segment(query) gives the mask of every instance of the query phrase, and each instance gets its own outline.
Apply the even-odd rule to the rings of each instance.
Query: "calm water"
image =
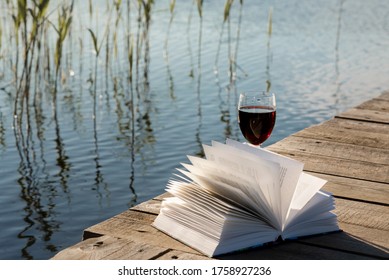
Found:
[[[277,123],[268,145],[308,126],[319,123],[344,110],[376,96],[389,87],[389,2],[376,0],[366,1],[360,0],[300,1],[287,1],[245,1],[241,7],[238,0],[234,2],[229,20],[223,25],[224,1],[204,1],[202,21],[192,1],[177,1],[174,17],[169,29],[170,14],[167,1],[158,1],[152,6],[150,24],[137,21],[138,13],[134,0],[129,19],[126,10],[122,12],[117,28],[115,21],[118,17],[115,10],[107,12],[106,1],[94,1],[92,15],[88,12],[87,0],[75,5],[71,33],[64,45],[63,60],[55,103],[50,85],[38,76],[32,82],[31,95],[36,98],[25,108],[21,127],[14,120],[15,86],[12,64],[15,60],[16,50],[8,39],[11,35],[8,10],[2,2],[0,14],[3,33],[0,51],[0,226],[0,259],[48,259],[57,252],[79,241],[83,229],[108,218],[163,192],[167,181],[180,162],[186,161],[186,155],[202,155],[201,143],[209,144],[211,140],[224,141],[226,136],[243,141],[236,119],[237,94],[244,89],[265,89],[268,84],[277,95]],[[94,31],[102,47],[97,60],[88,27]],[[127,34],[131,34],[134,60],[131,72],[128,57]],[[49,53],[54,53],[55,35],[48,35]],[[268,34],[268,15],[272,6],[272,35]],[[233,57],[237,64],[231,64],[228,57]],[[102,39],[109,32],[110,39]]]

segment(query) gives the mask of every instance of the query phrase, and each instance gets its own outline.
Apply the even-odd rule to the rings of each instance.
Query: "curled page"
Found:
[[[303,170],[304,164],[298,161],[278,154],[259,147],[255,147],[248,144],[244,144],[234,140],[227,139],[226,144],[237,148],[243,151],[245,151],[263,159],[271,162],[278,163],[281,167],[279,171],[280,173],[279,178],[280,182],[281,194],[281,201],[282,223],[285,224],[291,208],[290,207],[295,195],[298,181]]]

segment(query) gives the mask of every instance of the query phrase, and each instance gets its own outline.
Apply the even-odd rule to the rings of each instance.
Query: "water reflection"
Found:
[[[14,165],[11,176],[21,201],[17,201],[16,213],[23,212],[22,218],[16,214],[12,226],[14,240],[6,241],[14,244],[21,258],[47,258],[53,252],[78,241],[78,235],[66,244],[61,240],[93,223],[96,223],[163,191],[167,178],[187,153],[203,156],[202,143],[227,137],[242,139],[236,119],[236,107],[239,88],[258,87],[285,92],[280,98],[280,104],[289,104],[280,117],[280,126],[289,127],[284,131],[299,130],[317,120],[316,116],[310,116],[312,110],[320,110],[328,97],[322,91],[320,96],[311,97],[305,92],[315,92],[312,88],[330,76],[330,85],[335,85],[329,96],[340,109],[345,87],[341,80],[340,57],[348,57],[344,47],[346,23],[345,0],[339,0],[336,6],[330,6],[331,25],[333,32],[324,32],[315,44],[323,47],[329,41],[329,54],[323,53],[325,48],[311,51],[313,38],[305,35],[315,34],[323,26],[313,21],[303,21],[313,13],[327,11],[305,2],[308,10],[301,14],[292,5],[277,1],[274,16],[274,34],[272,30],[273,20],[268,4],[226,0],[224,7],[209,1],[178,1],[174,10],[169,10],[168,2],[147,0],[135,1],[62,1],[60,8],[49,15],[50,22],[42,21],[35,37],[37,41],[28,49],[28,61],[24,60],[25,34],[30,35],[21,28],[16,36],[12,15],[18,15],[17,0],[0,3],[8,12],[0,15],[4,43],[0,53],[0,91],[0,156],[5,155],[1,167],[7,166],[7,159]],[[62,47],[61,60],[56,61],[58,13],[68,20],[71,15],[72,20]],[[185,119],[185,126],[173,124],[175,118]],[[1,186],[4,193],[11,193],[12,187]],[[69,12],[62,15],[62,3]],[[89,30],[96,36],[97,46]],[[317,30],[309,30],[311,23]],[[17,152],[13,156],[13,144]]]
[[[150,85],[151,44],[150,39],[154,1],[148,0],[133,2],[129,0],[108,2],[106,8],[97,9],[92,0],[81,4],[70,0],[62,2],[56,15],[47,13],[47,6],[39,5],[35,2],[20,2],[8,1],[0,5],[8,12],[1,16],[2,25],[15,32],[4,33],[9,40],[9,49],[0,49],[7,56],[4,69],[13,69],[2,78],[0,90],[7,93],[12,102],[14,142],[19,157],[17,183],[20,189],[23,213],[21,230],[15,234],[18,239],[24,241],[20,248],[21,258],[28,259],[40,258],[39,246],[43,245],[48,252],[56,252],[59,247],[53,241],[54,235],[66,230],[60,217],[64,214],[63,202],[71,209],[80,193],[77,184],[91,191],[100,209],[110,202],[113,191],[107,176],[108,166],[104,163],[107,159],[106,136],[101,130],[106,121],[104,113],[114,111],[116,120],[109,120],[115,124],[116,142],[126,147],[129,161],[127,165],[128,195],[127,204],[129,208],[138,202],[137,180],[142,176],[155,155],[156,131],[153,121],[158,111]],[[203,71],[202,67],[204,22],[203,1],[192,1],[187,19],[187,43],[190,66],[188,76],[195,81],[194,86],[195,106],[197,119],[195,131],[196,155],[203,156],[202,138],[204,117]],[[240,2],[236,37],[232,40],[230,14],[222,22],[222,31],[228,23],[228,54],[222,59],[228,61],[228,85],[219,86],[218,98],[221,122],[225,125],[224,134],[228,137],[233,136],[233,125],[231,121],[233,96],[237,96],[235,82],[239,66],[237,60],[241,26],[243,1]],[[170,9],[170,17],[166,32],[164,51],[169,96],[172,101],[177,100],[175,83],[170,61],[168,42],[175,14],[174,5]],[[6,147],[10,139],[6,134],[4,113],[0,110],[0,146]],[[192,29],[192,22],[196,3],[199,20]],[[84,15],[82,9],[87,9],[90,17]],[[222,44],[223,31],[220,35],[219,49]],[[82,143],[83,137],[87,138],[89,143]],[[226,4],[231,6],[233,1],[228,0]],[[78,134],[82,137],[74,138],[73,134]],[[44,5],[50,5],[50,1],[45,1]],[[77,181],[76,176],[85,177]],[[197,34],[191,35],[196,27]],[[198,40],[192,44],[192,37]],[[100,20],[103,16],[107,21]]]
[[[268,24],[267,41],[267,48],[266,63],[266,91],[269,92],[270,92],[271,87],[271,83],[270,64],[271,66],[273,56],[271,50],[271,46],[272,26],[272,16],[273,10],[271,6],[269,10],[268,20]]]
[[[340,112],[339,111],[338,106],[341,100],[340,89],[341,91],[341,84],[342,84],[339,80],[340,75],[339,66],[339,46],[341,35],[341,31],[342,15],[343,7],[345,0],[339,0],[339,5],[337,17],[336,39],[335,44],[335,81],[334,83],[336,87],[335,91],[333,95],[335,99],[334,105],[335,105],[336,114]]]
[[[45,157],[44,140],[45,137],[40,112],[41,108],[38,105],[35,109],[36,126],[37,132],[33,134],[31,122],[32,112],[29,111],[29,107],[26,107],[26,122],[29,122],[25,131],[22,127],[16,126],[14,129],[16,145],[20,160],[18,171],[20,176],[17,182],[20,187],[20,193],[19,197],[25,202],[23,220],[26,226],[16,235],[19,239],[27,241],[21,251],[22,258],[29,259],[33,259],[34,255],[30,253],[29,248],[36,243],[38,238],[42,239],[46,244],[46,249],[52,252],[56,252],[57,250],[55,245],[50,242],[53,235],[60,227],[60,222],[55,219],[55,199],[58,194],[57,189],[52,185],[47,183],[49,180],[49,174],[46,169],[47,165]],[[56,125],[56,148],[58,153],[57,164],[60,170],[59,174],[61,186],[64,193],[67,192],[67,180],[69,168],[64,152],[63,145],[59,133],[59,127]],[[40,157],[36,151],[37,147],[40,152]],[[15,121],[13,124],[18,125],[19,121]],[[39,143],[36,146],[36,139]],[[37,134],[37,139],[33,136]],[[39,234],[35,233],[38,230]]]
[[[3,117],[3,113],[1,111],[0,114],[0,146],[5,147],[6,144],[5,139],[5,130]]]
[[[191,6],[189,12],[187,23],[186,33],[187,37],[187,42],[188,50],[190,61],[190,66],[189,77],[193,78],[194,76],[194,66],[192,48],[191,37],[190,33],[191,27],[191,23],[193,15],[194,5],[194,1],[193,1]]]
[[[141,164],[145,164],[147,155],[142,155],[144,145],[152,146],[156,140],[154,134],[152,115],[157,111],[152,101],[149,83],[150,45],[149,33],[153,1],[139,1],[137,5],[137,29],[134,37],[131,29],[130,16],[132,3],[127,1],[127,7],[116,1],[108,10],[117,12],[113,32],[107,24],[103,37],[99,38],[97,30],[89,29],[96,57],[90,59],[88,65],[94,65],[88,74],[89,96],[83,96],[83,85],[81,81],[78,92],[74,90],[74,71],[77,67],[77,59],[84,54],[85,39],[79,38],[79,55],[73,56],[73,34],[71,22],[74,1],[64,3],[59,19],[63,16],[64,26],[54,27],[60,36],[56,42],[55,53],[49,43],[49,29],[51,25],[42,19],[36,31],[29,29],[30,19],[27,13],[22,20],[23,28],[17,36],[21,36],[24,49],[19,51],[18,44],[19,40],[11,36],[11,43],[17,44],[15,55],[9,60],[11,68],[14,68],[14,82],[1,87],[3,91],[10,87],[10,96],[14,101],[13,117],[14,138],[20,161],[18,169],[19,175],[17,182],[20,187],[20,197],[25,204],[23,221],[25,225],[21,231],[17,233],[17,238],[26,241],[21,250],[22,258],[29,259],[36,258],[29,248],[40,242],[44,243],[47,250],[54,252],[58,249],[51,241],[54,233],[60,230],[61,222],[56,219],[56,200],[58,196],[67,199],[68,205],[72,204],[72,188],[68,185],[73,166],[70,161],[63,136],[63,125],[68,129],[60,104],[66,105],[72,115],[73,129],[87,134],[88,128],[81,129],[85,122],[85,111],[81,104],[89,98],[86,103],[92,105],[92,130],[94,181],[92,189],[95,193],[100,207],[104,200],[109,200],[111,191],[108,183],[105,179],[104,168],[102,161],[99,126],[102,120],[100,112],[101,106],[110,111],[111,97],[114,101],[119,135],[116,140],[125,144],[130,154],[128,185],[130,192],[127,206],[132,206],[138,201],[135,186],[135,162],[137,157],[143,159]],[[127,57],[128,79],[123,79],[123,70],[116,68],[116,73],[111,65],[117,65],[119,56],[117,43],[119,35],[125,38],[127,48],[123,52]],[[69,34],[70,45],[62,66],[61,60],[65,37],[61,32],[61,28],[66,28],[64,35]],[[0,146],[6,146],[3,112],[0,112]],[[20,14],[20,6],[16,7],[12,1],[7,2],[7,10]],[[83,62],[78,62],[78,82],[82,79],[84,69]],[[127,8],[128,22],[124,23],[121,16],[122,11]],[[101,76],[100,63],[105,51],[104,72]],[[93,20],[93,2],[89,1],[90,20]],[[30,9],[37,9],[43,14],[43,7],[34,6]],[[53,172],[53,166],[57,166],[57,173]],[[174,97],[174,88],[172,84],[171,93]],[[169,69],[170,80],[174,79]],[[104,92],[105,102],[101,103]],[[123,24],[124,28],[120,29],[119,24]],[[104,41],[106,49],[102,48]],[[112,56],[111,48],[115,50]],[[49,55],[55,55],[52,60]],[[30,4],[26,3],[26,10]]]
[[[174,92],[174,81],[172,73],[170,68],[169,55],[168,45],[169,37],[174,17],[175,13],[174,12],[175,5],[175,1],[171,1],[170,4],[170,18],[167,30],[164,47],[164,56],[165,60],[168,84],[168,89],[169,95],[172,100],[176,99]]]

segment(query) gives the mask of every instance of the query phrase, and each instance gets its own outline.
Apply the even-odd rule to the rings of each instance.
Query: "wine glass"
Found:
[[[246,140],[253,145],[258,146],[270,137],[276,121],[276,99],[274,93],[259,91],[248,91],[240,94],[238,108],[238,122],[242,133]]]

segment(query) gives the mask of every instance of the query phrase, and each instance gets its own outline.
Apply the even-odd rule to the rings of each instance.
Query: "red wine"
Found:
[[[261,106],[244,106],[239,109],[239,113],[238,118],[239,125],[242,132],[247,141],[254,145],[259,145],[265,141],[270,136],[276,121],[276,112],[273,108],[269,107]]]

